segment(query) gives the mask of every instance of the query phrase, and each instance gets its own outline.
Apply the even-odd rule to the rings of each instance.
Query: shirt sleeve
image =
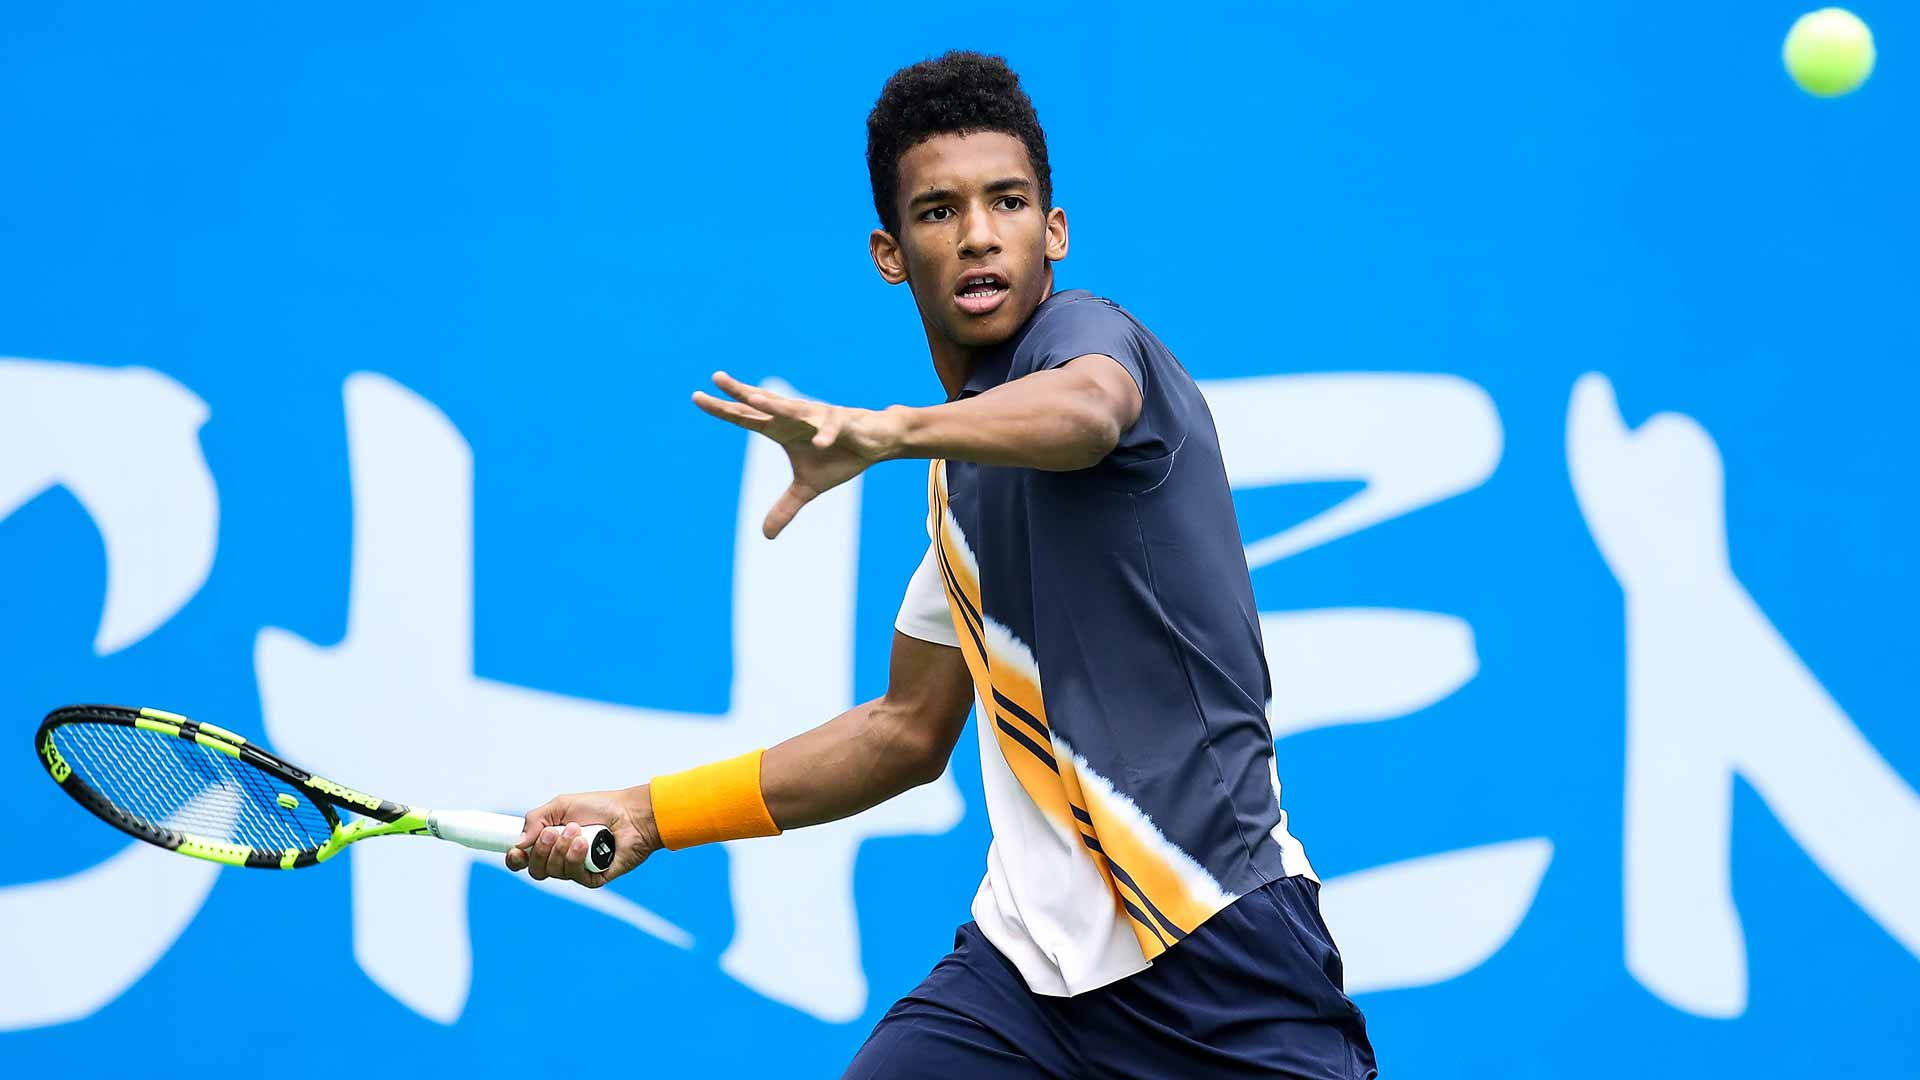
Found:
[[[904,635],[935,644],[958,648],[959,642],[949,609],[946,591],[941,581],[936,551],[930,543],[925,556],[909,582],[895,624],[895,629]]]
[[[1095,354],[1112,357],[1132,376],[1141,394],[1142,409],[1132,426],[1125,430],[1104,465],[1124,468],[1162,459],[1173,452],[1184,438],[1184,423],[1155,379],[1157,345],[1142,327],[1118,307],[1096,296],[1067,299],[1058,309],[1048,311],[1021,346],[1013,373],[1015,377],[1062,366],[1077,358]],[[1148,474],[1136,469],[1129,482],[1151,484]]]
[[[1128,315],[1110,303],[1095,297],[1070,299],[1057,310],[1048,312],[1045,318],[1035,326],[1031,346],[1020,350],[1025,363],[1012,375],[1017,376],[1059,367],[1079,357],[1098,354],[1112,357],[1132,376],[1144,400],[1151,392],[1149,367],[1139,328]]]

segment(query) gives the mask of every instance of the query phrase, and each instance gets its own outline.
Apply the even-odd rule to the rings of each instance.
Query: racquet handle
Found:
[[[429,830],[433,836],[474,849],[495,852],[506,852],[520,839],[525,821],[519,817],[481,811],[436,811],[428,814]],[[587,870],[603,873],[613,865],[616,848],[612,832],[604,825],[593,824],[580,827],[588,839]]]

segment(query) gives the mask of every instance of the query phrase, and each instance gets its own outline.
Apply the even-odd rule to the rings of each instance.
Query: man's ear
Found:
[[[1061,207],[1055,206],[1046,213],[1046,238],[1045,257],[1050,262],[1062,261],[1067,255],[1069,247],[1069,234],[1066,212]]]
[[[877,270],[884,280],[893,285],[905,283],[908,279],[903,250],[894,237],[884,229],[875,228],[869,236],[870,255]]]

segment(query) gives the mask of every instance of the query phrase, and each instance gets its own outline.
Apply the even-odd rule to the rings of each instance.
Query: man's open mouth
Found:
[[[978,272],[962,278],[955,296],[962,309],[974,314],[985,314],[998,306],[1010,288],[1006,279],[996,273],[988,272]]]

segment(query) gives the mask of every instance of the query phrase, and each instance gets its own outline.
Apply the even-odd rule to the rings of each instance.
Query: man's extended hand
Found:
[[[528,813],[520,840],[504,854],[508,870],[526,870],[533,879],[558,878],[597,888],[636,867],[663,846],[653,819],[649,787],[642,785],[634,788],[560,796]],[[613,865],[603,874],[584,869],[589,847],[582,826],[603,824],[612,831],[616,850]]]
[[[763,524],[763,535],[774,539],[806,504],[822,493],[857,476],[871,464],[894,456],[903,422],[898,410],[877,411],[844,407],[790,397],[748,385],[721,371],[713,374],[713,383],[734,400],[730,401],[696,390],[692,401],[706,413],[772,439],[786,451],[792,468],[793,482],[768,513]]]

